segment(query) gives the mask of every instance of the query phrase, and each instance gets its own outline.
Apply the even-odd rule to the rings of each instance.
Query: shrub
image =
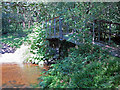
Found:
[[[45,29],[42,28],[42,24],[40,23],[35,23],[33,29],[33,33],[32,33],[28,35],[29,39],[28,40],[29,44],[31,44],[31,53],[33,53],[33,56],[28,60],[30,61],[34,61],[32,62],[37,61],[39,61],[35,64],[37,64],[41,61],[44,60],[45,56],[47,58],[49,55],[49,53],[46,53],[47,48],[48,50],[47,44],[48,46],[48,41],[45,40],[46,38],[45,32],[46,34]]]

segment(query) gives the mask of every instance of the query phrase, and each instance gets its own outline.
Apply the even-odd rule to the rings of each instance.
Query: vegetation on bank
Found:
[[[100,47],[86,44],[86,45],[81,46],[80,45],[78,49],[72,48],[70,49],[69,56],[62,60],[58,60],[56,64],[52,65],[52,69],[50,69],[47,73],[46,72],[47,76],[40,77],[41,80],[43,80],[39,85],[44,88],[115,88],[119,86],[120,82],[119,80],[120,76],[120,63],[119,58],[115,57],[113,57],[107,54],[106,51],[102,50]]]
[[[0,40],[1,42],[6,44],[10,46],[10,47],[19,48],[25,41],[27,43],[28,36],[26,36],[32,32],[32,26],[30,29],[26,29],[22,31],[24,32],[15,32],[4,34],[2,35]]]

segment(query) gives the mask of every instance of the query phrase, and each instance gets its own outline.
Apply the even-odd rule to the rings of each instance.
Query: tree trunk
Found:
[[[30,21],[28,21],[28,28],[30,28]]]
[[[23,20],[23,29],[25,29],[25,22]]]

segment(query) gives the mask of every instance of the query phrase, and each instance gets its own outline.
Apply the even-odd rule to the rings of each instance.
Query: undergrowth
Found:
[[[78,49],[72,48],[69,53],[69,56],[62,60],[59,60],[57,63],[57,64],[52,65],[52,69],[51,69],[47,72],[47,76],[40,77],[41,81],[42,79],[43,81],[39,83],[40,87],[45,88],[115,88],[119,86],[120,84],[119,77],[120,79],[120,63],[119,58],[115,57],[113,57],[107,54],[107,51],[102,50],[100,47],[86,44],[86,45],[81,46],[80,45]]]

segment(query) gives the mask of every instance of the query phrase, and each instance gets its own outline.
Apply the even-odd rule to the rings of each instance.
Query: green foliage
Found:
[[[17,19],[20,18],[15,14],[7,13],[7,15],[4,11],[2,14],[2,36],[4,34],[18,32],[19,34],[22,30],[23,31],[21,22],[19,22],[21,21]]]
[[[1,40],[1,42],[6,44],[12,47],[18,48],[24,43],[22,42],[26,42],[27,44],[28,39],[27,34],[31,33],[32,31],[31,27],[30,29],[26,29],[22,31],[24,32],[18,32],[20,33],[16,32],[5,34],[3,34],[0,40]]]
[[[4,35],[3,35],[1,39],[2,43],[6,43],[8,45],[12,47],[19,48],[20,46],[20,44],[21,46],[24,40],[24,37],[19,37],[19,38],[15,36],[11,35],[10,36]]]
[[[46,52],[48,42],[44,39],[46,39],[45,29],[42,28],[42,24],[38,23],[35,23],[33,29],[33,33],[29,34],[28,37],[29,37],[28,41],[31,45],[31,53],[33,53],[33,56],[29,59],[34,61],[37,60],[38,62],[45,59],[43,58],[46,57],[48,54]]]
[[[88,44],[82,46],[81,47],[80,45],[78,49],[71,48],[70,53],[69,51],[69,56],[62,60],[59,60],[57,63],[57,64],[52,65],[52,69],[51,69],[47,72],[47,76],[42,77],[43,81],[39,85],[44,88],[114,88],[118,86],[120,82],[119,80],[120,76],[119,73],[120,75],[119,69],[120,71],[120,67],[119,62],[120,64],[119,58],[113,57],[108,55],[106,51],[102,50],[101,48],[97,46],[93,46]]]

